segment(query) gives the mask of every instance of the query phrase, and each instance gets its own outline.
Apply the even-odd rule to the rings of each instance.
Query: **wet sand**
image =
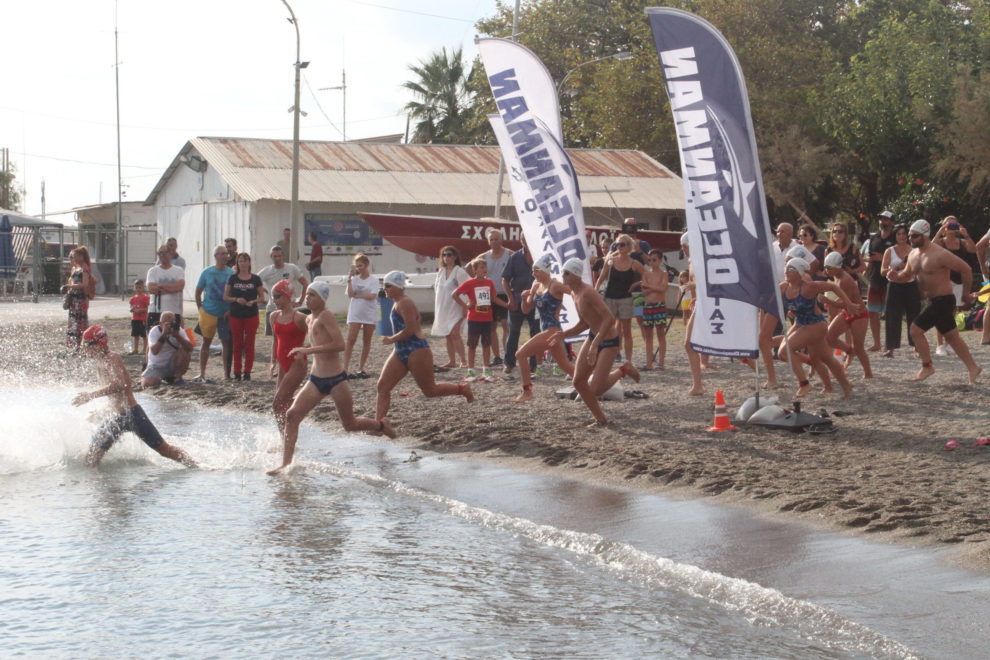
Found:
[[[954,562],[990,574],[990,446],[972,446],[978,437],[990,434],[990,347],[980,345],[979,332],[962,333],[984,373],[976,385],[970,385],[963,365],[955,356],[934,358],[936,373],[923,383],[906,382],[920,367],[910,348],[900,349],[892,360],[871,352],[875,378],[864,382],[857,362],[848,369],[855,388],[851,401],[818,393],[819,381],[803,404],[805,412],[829,411],[836,425],[835,433],[816,435],[749,427],[726,433],[705,432],[712,423],[715,390],[723,389],[730,414],[755,390],[754,372],[737,361],[712,359],[717,368],[704,373],[705,395],[689,397],[690,376],[682,347],[683,331],[679,319],[671,329],[665,370],[644,372],[640,384],[624,379],[623,386],[643,392],[647,398],[602,403],[611,424],[604,428],[586,428],[592,417],[582,402],[554,398],[554,391],[568,386],[566,377],[543,376],[534,380],[535,401],[516,405],[512,400],[521,391],[518,378],[472,385],[478,400],[469,405],[461,396],[427,400],[409,376],[394,390],[390,415],[401,442],[411,447],[501,462],[532,471],[553,471],[571,478],[684,497],[704,497],[873,539],[948,548]],[[54,358],[64,337],[64,323],[50,321],[10,325],[0,327],[0,369],[29,378],[67,378],[81,387],[89,372],[74,360]],[[161,387],[149,395],[193,402],[205,406],[269,412],[274,385],[267,377],[270,339],[260,337],[252,382],[224,382],[219,355],[211,357],[207,374],[216,384]],[[375,379],[351,380],[356,415],[375,416]],[[789,402],[796,388],[789,366],[778,362],[779,389],[765,393]],[[342,430],[328,398],[309,419],[332,433]],[[111,331],[111,346],[120,351],[128,340],[129,320],[101,320]],[[368,371],[376,374],[389,352],[375,336]],[[133,377],[138,378],[143,356],[124,356]],[[439,364],[447,360],[442,340],[433,339],[434,357]],[[460,369],[438,374],[438,380],[457,381],[464,374]],[[954,452],[942,449],[948,440],[959,441]],[[636,364],[645,362],[642,348],[636,348]]]

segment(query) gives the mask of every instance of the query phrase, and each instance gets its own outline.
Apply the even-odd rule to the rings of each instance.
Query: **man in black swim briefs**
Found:
[[[550,338],[548,342],[557,342],[589,330],[588,338],[583,342],[576,359],[573,380],[573,385],[595,418],[593,425],[606,425],[608,421],[599,405],[598,398],[624,376],[628,376],[638,383],[640,378],[639,372],[628,359],[620,368],[611,370],[619,349],[620,341],[616,320],[597,291],[583,279],[588,265],[581,259],[573,258],[565,262],[562,271],[562,282],[570,288],[579,318],[578,323]]]
[[[130,377],[121,357],[108,349],[108,333],[102,326],[92,325],[82,335],[82,346],[85,357],[95,360],[97,380],[102,387],[98,390],[78,394],[72,401],[73,405],[79,406],[95,398],[108,397],[113,415],[104,421],[95,433],[87,457],[87,463],[94,466],[99,464],[104,455],[124,432],[133,432],[147,445],[163,456],[191,467],[196,467],[196,463],[183,451],[165,441],[134,398]]]
[[[914,249],[908,254],[906,267],[899,271],[890,270],[889,279],[893,282],[907,282],[916,277],[922,298],[928,298],[927,305],[911,324],[910,333],[922,362],[921,370],[910,381],[921,381],[932,375],[934,371],[929,344],[925,336],[926,331],[935,326],[943,335],[945,339],[965,365],[969,373],[969,382],[974,384],[982,369],[975,364],[967,345],[958,332],[954,319],[955,297],[953,293],[950,272],[955,271],[962,275],[964,304],[972,300],[972,270],[966,262],[948,250],[930,241],[930,224],[924,220],[917,220],[909,229],[908,240]]]
[[[300,354],[314,356],[308,382],[296,395],[286,415],[283,437],[283,461],[281,466],[267,473],[274,474],[281,471],[292,463],[300,423],[327,395],[331,397],[344,429],[348,431],[367,431],[384,434],[393,439],[396,435],[387,418],[380,422],[373,419],[354,416],[352,394],[341,359],[341,353],[345,348],[345,341],[338,324],[332,313],[325,306],[330,293],[330,286],[325,282],[317,281],[310,284],[305,296],[305,302],[311,313],[307,320],[309,345],[296,347],[289,352],[289,356]]]

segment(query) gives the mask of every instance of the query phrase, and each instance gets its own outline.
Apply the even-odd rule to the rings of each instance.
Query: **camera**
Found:
[[[947,223],[947,229],[952,231],[959,230],[960,226],[961,225],[957,222],[954,221],[952,222]]]

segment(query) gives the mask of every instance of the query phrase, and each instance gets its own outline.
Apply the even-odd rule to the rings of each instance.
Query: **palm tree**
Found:
[[[403,87],[413,92],[415,99],[406,104],[405,109],[416,122],[411,141],[415,143],[466,143],[469,138],[469,131],[467,127],[470,96],[467,89],[467,80],[461,47],[454,51],[449,58],[445,48],[425,60],[421,60],[419,65],[410,65],[409,69],[416,74],[417,79],[405,82]]]

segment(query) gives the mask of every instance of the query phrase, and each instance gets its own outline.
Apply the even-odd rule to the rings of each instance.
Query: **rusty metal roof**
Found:
[[[299,168],[299,197],[300,201],[353,202],[374,201],[407,204],[483,205],[490,203],[495,188],[500,156],[499,147],[480,145],[439,145],[304,141],[300,143]],[[183,157],[195,150],[217,171],[236,194],[245,201],[289,199],[291,192],[292,140],[207,137],[199,137],[188,141],[144,203],[152,204]],[[586,204],[610,206],[604,188],[620,192],[623,206],[646,208],[683,208],[682,180],[661,164],[640,151],[573,149],[568,151],[577,171]],[[594,190],[601,190],[602,204],[587,197],[595,197]]]

